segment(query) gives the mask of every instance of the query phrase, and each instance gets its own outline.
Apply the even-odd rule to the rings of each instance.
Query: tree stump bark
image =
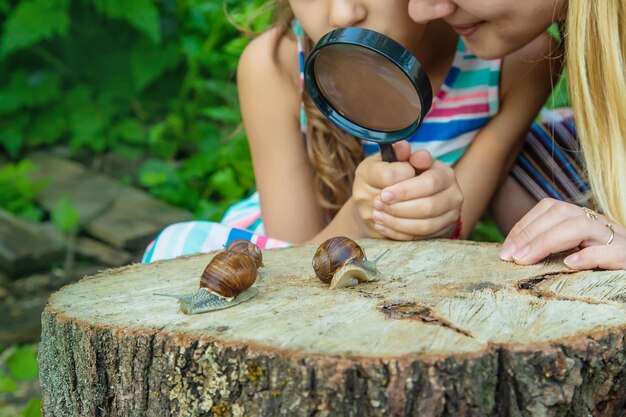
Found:
[[[437,240],[411,243],[365,240],[360,242],[371,259],[388,247],[391,251],[379,264],[384,280],[332,291],[315,277],[310,264],[316,246],[311,245],[264,252],[265,264],[255,285],[261,290],[254,299],[225,310],[190,316],[179,313],[176,300],[152,295],[156,293],[183,293],[197,288],[200,275],[213,253],[105,271],[69,286],[52,296],[44,313],[39,359],[45,416],[583,416],[619,416],[624,414],[626,393],[626,271],[568,271],[559,256],[534,266],[523,267],[498,260],[499,245]]]

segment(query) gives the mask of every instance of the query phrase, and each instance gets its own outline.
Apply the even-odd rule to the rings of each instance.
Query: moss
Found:
[[[256,381],[260,379],[264,376],[264,370],[261,366],[256,365],[251,361],[247,361],[246,363],[248,378],[251,381]]]
[[[211,407],[211,411],[215,414],[216,417],[224,417],[230,415],[230,405],[226,403],[222,402],[219,403]]]

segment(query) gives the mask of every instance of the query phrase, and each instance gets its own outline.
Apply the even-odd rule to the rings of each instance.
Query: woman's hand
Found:
[[[450,235],[454,229],[461,210],[463,196],[452,168],[438,161],[434,161],[428,151],[417,151],[411,155],[409,143],[402,142],[394,146],[399,162],[391,163],[382,162],[378,154],[366,159],[357,169],[353,198],[360,217],[364,220],[371,235],[383,236],[395,240],[411,240]]]
[[[576,252],[566,257],[564,261],[569,268],[578,270],[598,268],[607,269],[626,269],[626,230],[623,226],[616,224],[604,216],[578,206],[552,199],[543,199],[515,225],[505,240],[500,256],[504,260],[511,260],[522,265],[533,264],[554,253],[570,250],[576,250]]]

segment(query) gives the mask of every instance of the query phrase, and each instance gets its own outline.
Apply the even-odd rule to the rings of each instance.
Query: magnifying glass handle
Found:
[[[394,150],[392,144],[388,143],[379,143],[379,147],[381,151],[382,160],[386,162],[396,162],[398,161]]]

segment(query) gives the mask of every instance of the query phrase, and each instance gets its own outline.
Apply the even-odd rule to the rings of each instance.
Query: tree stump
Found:
[[[311,261],[316,246],[310,245],[264,252],[265,264],[255,285],[261,290],[254,299],[228,309],[188,317],[179,312],[176,300],[152,295],[156,293],[183,293],[197,288],[200,275],[213,254],[204,254],[155,263],[109,270],[66,287],[51,297],[44,313],[39,359],[45,416],[571,416],[618,416],[624,414],[626,393],[626,272],[575,272],[566,269],[559,256],[534,266],[522,267],[498,259],[499,245],[441,240],[405,243],[376,240],[360,241],[370,259],[389,247],[391,251],[379,264],[384,280],[332,291],[312,274]]]

